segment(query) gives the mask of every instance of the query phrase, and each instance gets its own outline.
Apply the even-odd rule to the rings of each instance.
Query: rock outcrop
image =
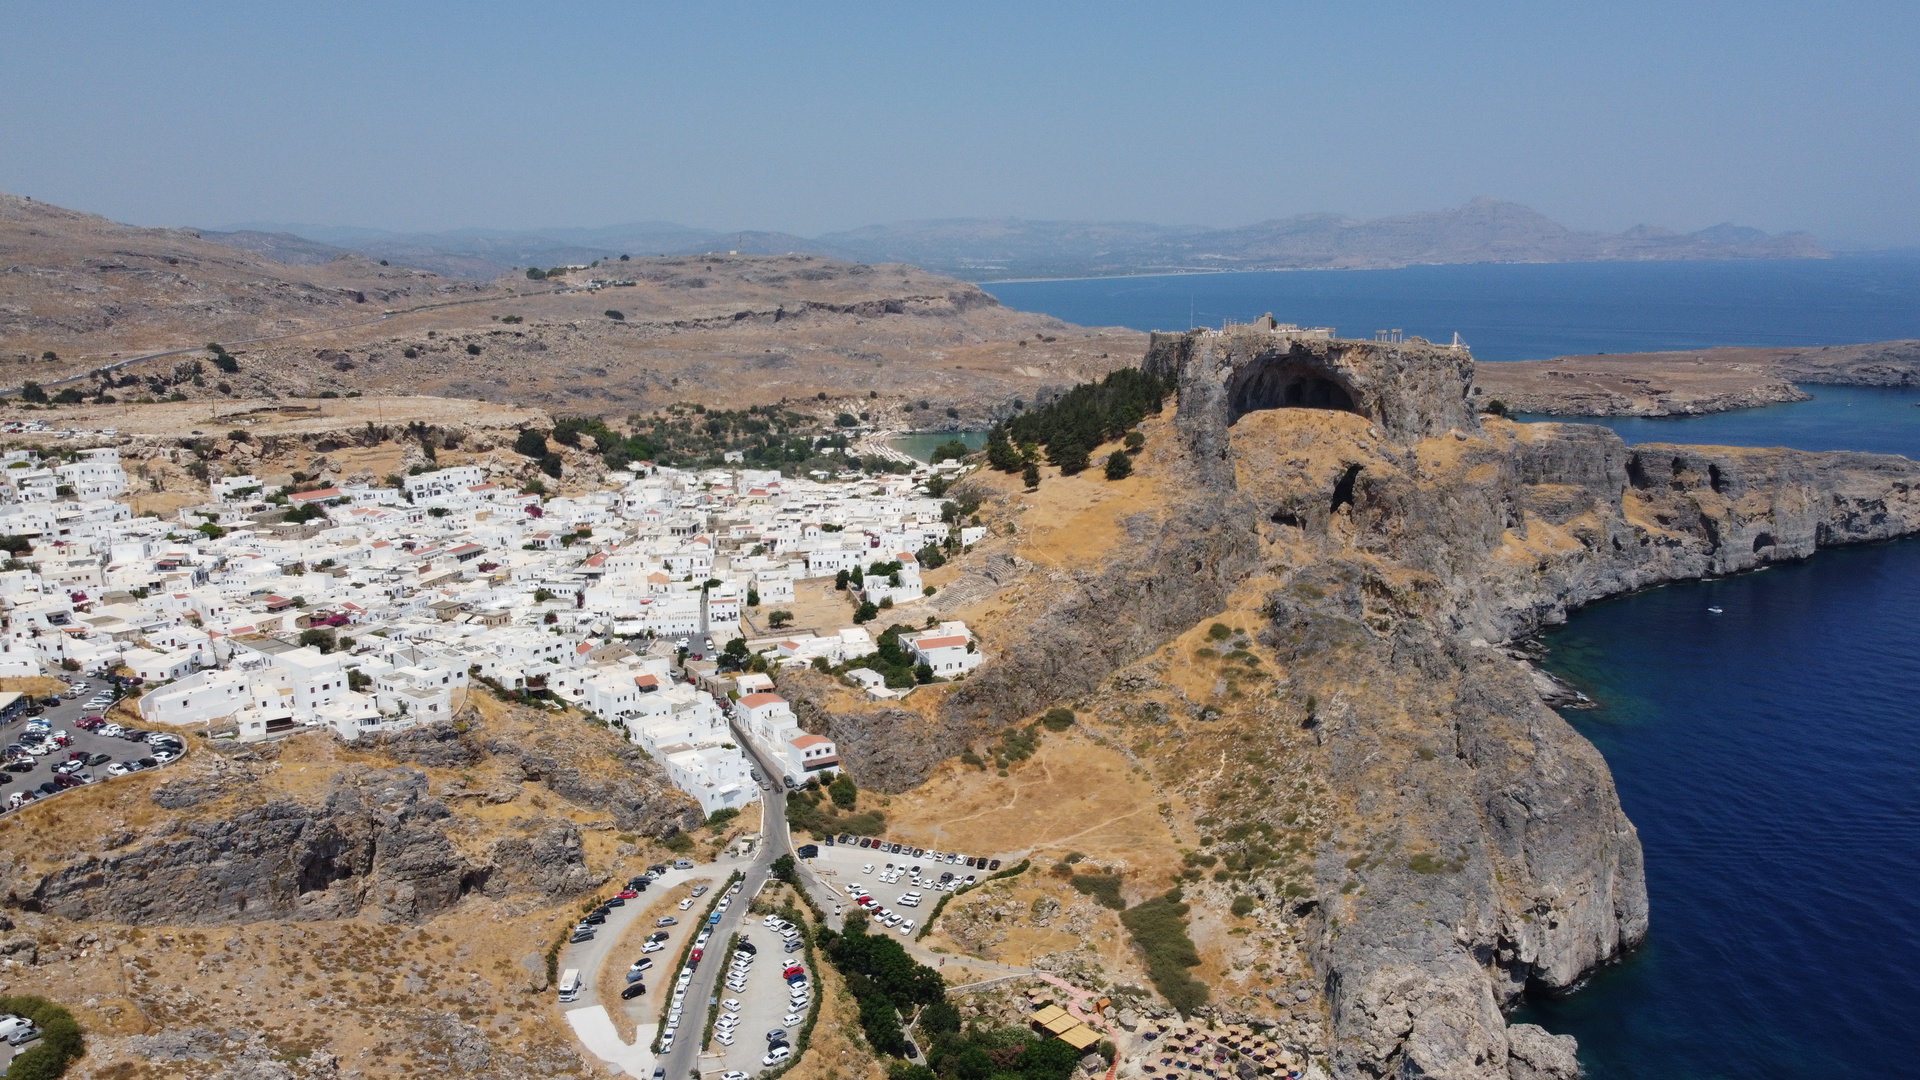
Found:
[[[395,920],[416,921],[445,911],[467,893],[485,886],[493,867],[471,864],[456,851],[441,826],[449,814],[445,805],[428,794],[426,776],[412,769],[378,770],[355,767],[341,771],[318,806],[277,799],[221,819],[178,821],[158,836],[113,852],[86,856],[34,881],[7,880],[11,903],[75,919],[104,919],[127,924],[235,922],[345,917],[367,908]]]
[[[1179,390],[1180,424],[1200,462],[1223,460],[1225,429],[1247,413],[1268,409],[1297,407],[1349,411],[1370,420],[1390,441],[1405,444],[1453,430],[1477,430],[1476,412],[1469,400],[1473,379],[1473,362],[1467,350],[1412,341],[1383,343],[1339,340],[1276,329],[1269,316],[1254,324],[1176,334],[1154,333],[1142,366],[1147,372],[1174,381]]]
[[[991,664],[948,696],[941,713],[949,739],[961,740],[1083,694],[1108,675],[1211,616],[1256,574],[1272,580],[1259,639],[1282,668],[1272,704],[1312,732],[1316,765],[1343,814],[1314,859],[1315,896],[1295,908],[1311,922],[1310,950],[1332,1016],[1331,1060],[1340,1076],[1573,1077],[1572,1041],[1505,1024],[1502,1013],[1529,990],[1560,990],[1644,938],[1650,918],[1640,847],[1600,753],[1543,703],[1527,666],[1502,647],[1597,599],[1664,582],[1740,571],[1833,546],[1920,532],[1920,464],[1882,455],[1625,444],[1609,430],[1583,425],[1479,422],[1465,404],[1472,362],[1453,350],[1306,339],[1257,327],[1156,337],[1147,364],[1179,386],[1180,493],[1102,572],[1058,573],[1044,611]]]

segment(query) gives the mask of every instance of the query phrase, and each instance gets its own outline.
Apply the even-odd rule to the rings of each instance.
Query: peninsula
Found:
[[[1811,347],[1723,347],[1689,351],[1561,356],[1545,360],[1479,364],[1473,393],[1483,409],[1497,402],[1504,411],[1551,416],[1673,416],[1707,414],[1803,400],[1809,396],[1795,384],[1900,387],[1920,385],[1920,341],[1902,340],[1854,345]]]

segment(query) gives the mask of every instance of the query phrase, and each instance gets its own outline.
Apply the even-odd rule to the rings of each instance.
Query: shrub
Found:
[[[6,1074],[7,1080],[53,1080],[66,1072],[69,1063],[84,1054],[84,1035],[69,1010],[55,1002],[35,994],[8,997],[0,996],[0,1013],[13,1014],[32,1020],[42,1031],[39,1041],[13,1059]]]
[[[858,624],[869,622],[878,617],[879,607],[870,601],[865,601],[855,610],[854,621]]]
[[[1184,1015],[1189,1015],[1207,1000],[1209,991],[1206,985],[1192,978],[1187,969],[1198,966],[1201,960],[1188,933],[1185,918],[1189,908],[1180,898],[1176,889],[1121,912],[1121,921],[1144,954],[1149,975],[1161,995]]]
[[[23,384],[20,396],[23,401],[31,403],[44,404],[48,402],[48,396],[40,385],[36,382],[28,380]]]
[[[531,280],[544,280],[547,276],[545,271],[536,267],[529,267],[525,272],[526,277]]]
[[[548,453],[546,433],[536,428],[527,428],[521,430],[516,437],[513,447],[514,451],[524,456],[537,459],[545,457]]]
[[[1145,443],[1145,437],[1142,432],[1135,430],[1127,433],[1124,438],[1123,443],[1126,450],[1130,452],[1136,452],[1143,448]]]
[[[302,631],[298,639],[300,646],[314,646],[322,653],[331,652],[336,646],[336,635],[331,629],[314,627]]]
[[[663,844],[668,850],[678,854],[684,854],[692,851],[696,845],[693,839],[688,833],[677,831],[661,840]]]
[[[1256,901],[1251,895],[1241,894],[1235,897],[1231,904],[1230,911],[1236,917],[1245,917],[1253,911],[1256,905]]]
[[[608,318],[615,321],[625,321],[624,313],[616,309],[608,309],[604,311],[604,315]]]
[[[1125,911],[1126,905],[1120,891],[1122,880],[1118,874],[1075,874],[1070,879],[1070,883],[1075,890],[1091,897],[1104,906],[1117,911]]]
[[[789,611],[782,609],[769,613],[768,618],[769,625],[777,629],[793,621],[795,616]]]
[[[1105,476],[1110,481],[1115,481],[1127,478],[1132,474],[1133,468],[1131,459],[1128,454],[1122,451],[1115,451],[1107,457],[1105,464]]]
[[[481,354],[482,350],[481,346],[476,343],[469,343],[466,347],[466,352],[470,355],[476,356]]]
[[[1500,399],[1491,399],[1486,403],[1485,411],[1490,414],[1498,416],[1504,416],[1508,414],[1509,409],[1505,402]]]
[[[843,810],[853,810],[857,801],[857,787],[850,775],[842,770],[827,786],[829,795],[836,806]]]
[[[1024,466],[1022,473],[1023,482],[1028,491],[1037,490],[1040,483],[1040,475],[1036,462],[1028,461]]]
[[[1062,707],[1057,707],[1050,710],[1042,716],[1041,721],[1048,730],[1055,732],[1064,731],[1076,722],[1075,714],[1069,709]]]

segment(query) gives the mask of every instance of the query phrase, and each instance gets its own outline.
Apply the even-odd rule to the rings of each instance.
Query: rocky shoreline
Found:
[[[1294,767],[1325,780],[1333,819],[1313,855],[1311,898],[1293,903],[1330,1023],[1324,1053],[1335,1076],[1572,1077],[1572,1055],[1540,1054],[1535,1031],[1508,1027],[1503,1014],[1530,992],[1561,992],[1643,940],[1651,918],[1639,843],[1601,754],[1548,706],[1579,702],[1576,693],[1540,676],[1516,645],[1581,605],[1635,589],[1807,557],[1819,548],[1920,532],[1920,464],[1887,455],[1627,445],[1609,430],[1584,424],[1519,424],[1475,415],[1471,358],[1436,346],[1305,340],[1259,326],[1154,337],[1145,367],[1178,383],[1178,472],[1171,504],[1129,520],[1121,556],[1097,569],[1060,574],[1001,656],[945,698],[935,722],[913,732],[924,768],[1055,702],[1130,697],[1159,678],[1153,651],[1256,589],[1264,623],[1251,631],[1281,668],[1256,710],[1272,734],[1298,748]],[[859,744],[865,722],[898,730],[900,718],[878,709],[826,719],[842,744]],[[1333,408],[1285,408],[1303,394],[1316,394]],[[918,767],[890,776],[892,791],[920,781]]]
[[[1762,348],[1726,347],[1694,351],[1561,356],[1546,360],[1478,364],[1475,372],[1474,399],[1483,410],[1499,402],[1496,411],[1570,417],[1705,415],[1811,399],[1800,385],[1831,385],[1901,387],[1920,385],[1920,341],[1906,340],[1855,345],[1808,348]]]

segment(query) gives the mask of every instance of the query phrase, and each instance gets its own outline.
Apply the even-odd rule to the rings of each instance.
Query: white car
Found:
[[[870,874],[874,872],[874,865],[871,863],[867,863],[862,866],[861,871],[864,874]]]
[[[798,1011],[787,1014],[783,1019],[783,1023],[789,1026],[800,1025],[803,1021],[803,1015]]]
[[[764,1067],[769,1067],[785,1061],[792,1055],[791,1047],[785,1045],[772,1048],[763,1058],[762,1063]]]
[[[723,1046],[729,1047],[733,1044],[734,1039],[730,1031],[716,1031],[713,1037],[713,1041]]]
[[[693,897],[688,897],[680,901],[678,906],[680,910],[684,911],[689,910],[695,901]]]
[[[728,1071],[722,1075],[721,1080],[750,1080],[747,1073],[739,1071]]]
[[[915,925],[913,919],[902,919],[898,928],[899,932],[904,935],[909,934],[913,931]]]
[[[742,1006],[742,1002],[736,998],[728,998],[721,1002],[722,1007],[730,1011],[738,1011]]]
[[[643,944],[640,951],[644,954],[662,951],[666,948],[665,942],[651,941]]]
[[[127,775],[130,771],[128,767],[125,763],[115,762],[107,766],[107,774],[112,777]]]

